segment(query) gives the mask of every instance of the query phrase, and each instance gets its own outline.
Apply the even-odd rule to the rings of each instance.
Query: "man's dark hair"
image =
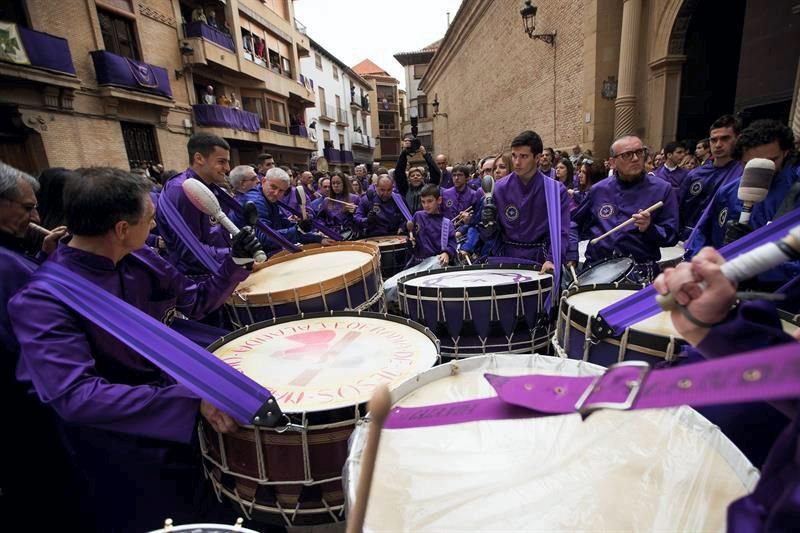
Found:
[[[680,141],[673,141],[666,144],[664,148],[665,155],[673,153],[677,150],[681,148],[686,149],[686,147],[684,143]]]
[[[257,162],[260,166],[264,161],[271,159],[275,159],[274,158],[271,154],[267,153],[263,153],[257,156]]]
[[[740,120],[736,117],[732,115],[727,114],[720,117],[714,121],[710,127],[709,131],[716,129],[723,128],[732,128],[735,134],[738,135],[742,132],[742,125]]]
[[[388,169],[380,165],[375,173],[376,174],[379,176],[384,175],[384,174],[388,175]]]
[[[441,193],[440,188],[437,184],[425,184],[422,188],[419,194],[420,198],[428,196],[433,197],[437,199],[440,198]]]
[[[415,138],[413,134],[411,133],[405,133],[402,138],[404,140],[408,140],[413,139]]]
[[[541,137],[535,132],[530,130],[526,130],[515,137],[511,143],[511,148],[525,146],[529,146],[533,155],[540,155],[543,151],[543,143]]]
[[[792,129],[777,120],[769,119],[762,119],[753,122],[751,125],[744,129],[738,138],[736,144],[734,151],[734,157],[738,159],[742,158],[743,154],[746,150],[771,143],[777,141],[781,150],[793,150],[794,146],[794,135]]]
[[[547,147],[543,149],[543,153],[544,151],[548,151],[550,154],[551,159],[554,159],[555,157],[555,152],[553,148],[551,147]]]
[[[471,174],[471,170],[467,165],[459,164],[460,165],[455,165],[452,170],[452,174],[459,173],[459,172],[464,174],[467,178],[469,178]]]
[[[229,151],[231,146],[225,140],[218,136],[205,133],[195,133],[190,138],[187,145],[187,149],[189,157],[190,164],[193,163],[195,153],[200,153],[203,157],[207,157],[213,152],[215,147],[219,147]]]
[[[144,199],[151,189],[153,184],[146,178],[120,169],[104,167],[79,168],[76,172],[80,179],[72,179],[67,182],[64,189],[64,213],[67,226],[71,233],[81,236],[103,236],[121,220],[134,224],[138,222],[144,214]]]
[[[38,206],[38,210],[42,225],[47,228],[53,228],[64,224],[64,191],[66,184],[75,179],[80,179],[76,173],[70,170],[58,167],[54,167],[42,171],[38,178],[41,188],[37,194]]]
[[[710,140],[709,138],[705,138],[698,141],[697,145],[698,144],[703,144],[701,145],[705,148],[703,149],[709,150],[710,148]]]

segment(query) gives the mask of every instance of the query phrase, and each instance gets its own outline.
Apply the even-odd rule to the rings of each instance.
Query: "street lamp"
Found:
[[[433,117],[439,116],[443,116],[445,117],[449,116],[445,113],[440,113],[439,111],[440,103],[438,100],[438,93],[435,93],[434,98],[434,102],[433,100],[432,105],[434,112]]]
[[[409,112],[411,128],[411,133],[416,139],[418,132],[418,112],[417,108],[413,106],[409,108]]]
[[[556,32],[540,34],[535,34],[535,20],[538,9],[537,6],[533,5],[531,0],[525,0],[524,4],[520,12],[520,14],[523,20],[524,30],[531,39],[537,40],[541,40],[554,47]]]

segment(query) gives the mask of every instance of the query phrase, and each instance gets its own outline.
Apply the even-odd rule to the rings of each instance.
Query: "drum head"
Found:
[[[626,257],[620,257],[606,260],[592,266],[578,276],[578,286],[584,286],[606,284],[617,282],[622,280],[630,271],[634,264],[633,259]]]
[[[655,531],[724,531],[727,505],[751,490],[759,475],[741,452],[716,428],[689,407],[671,409],[628,412],[599,411],[583,422],[578,414],[528,419],[478,421],[444,426],[382,430],[363,531]],[[397,405],[412,406],[428,405],[495,396],[482,374],[518,375],[535,373],[590,376],[602,372],[599,367],[583,362],[534,355],[479,357],[436,367],[392,393]],[[353,503],[367,427],[361,426],[354,432],[346,471],[348,500]]]
[[[233,333],[208,349],[218,357],[270,390],[284,411],[290,413],[329,411],[366,402],[378,386],[386,384],[391,387],[433,366],[438,358],[437,345],[433,336],[422,327],[408,320],[369,313],[351,313],[339,312],[261,323]]]
[[[552,278],[550,274],[542,274],[534,270],[507,268],[483,268],[475,269],[467,267],[461,269],[454,269],[440,270],[428,273],[424,273],[404,280],[402,283],[407,287],[454,288],[465,288],[485,286],[496,286],[516,284]]]
[[[377,236],[361,239],[356,242],[363,242],[377,245],[381,248],[390,248],[396,246],[406,247],[407,241],[407,237],[400,235],[390,235],[388,236]]]
[[[605,290],[588,290],[580,291],[567,297],[567,304],[588,316],[597,316],[601,310],[637,292],[636,290],[616,289],[607,289]],[[630,329],[661,336],[681,338],[672,324],[669,312],[663,311],[655,315],[647,318],[630,326]]]
[[[226,533],[230,532],[245,533],[258,533],[254,530],[245,528],[241,526],[231,526],[219,524],[184,524],[186,525],[174,526],[170,526],[167,528],[156,530],[149,533]]]

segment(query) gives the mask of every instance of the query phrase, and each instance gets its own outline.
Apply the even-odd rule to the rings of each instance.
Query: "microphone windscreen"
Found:
[[[481,187],[485,194],[489,195],[493,193],[494,183],[494,179],[490,176],[484,176],[481,181]]]
[[[414,230],[414,222],[412,221],[407,221],[406,226],[408,231],[411,232]]]
[[[766,197],[769,191],[770,186],[775,173],[775,166],[773,161],[763,158],[754,158],[747,163],[743,172],[738,191],[738,199],[744,202],[749,202],[754,203],[763,201]]]
[[[194,178],[188,178],[183,182],[182,186],[185,194],[192,204],[203,213],[210,216],[215,216],[221,211],[219,203],[217,199],[208,187],[198,180]]]

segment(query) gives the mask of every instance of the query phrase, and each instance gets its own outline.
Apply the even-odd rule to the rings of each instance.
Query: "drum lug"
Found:
[[[614,332],[613,330],[602,316],[599,315],[593,318],[591,326],[591,335],[593,341],[599,341],[607,337],[612,336]]]
[[[291,425],[288,416],[283,413],[274,397],[269,397],[254,415],[252,421],[253,425],[263,427],[274,428],[285,418],[287,427]]]

